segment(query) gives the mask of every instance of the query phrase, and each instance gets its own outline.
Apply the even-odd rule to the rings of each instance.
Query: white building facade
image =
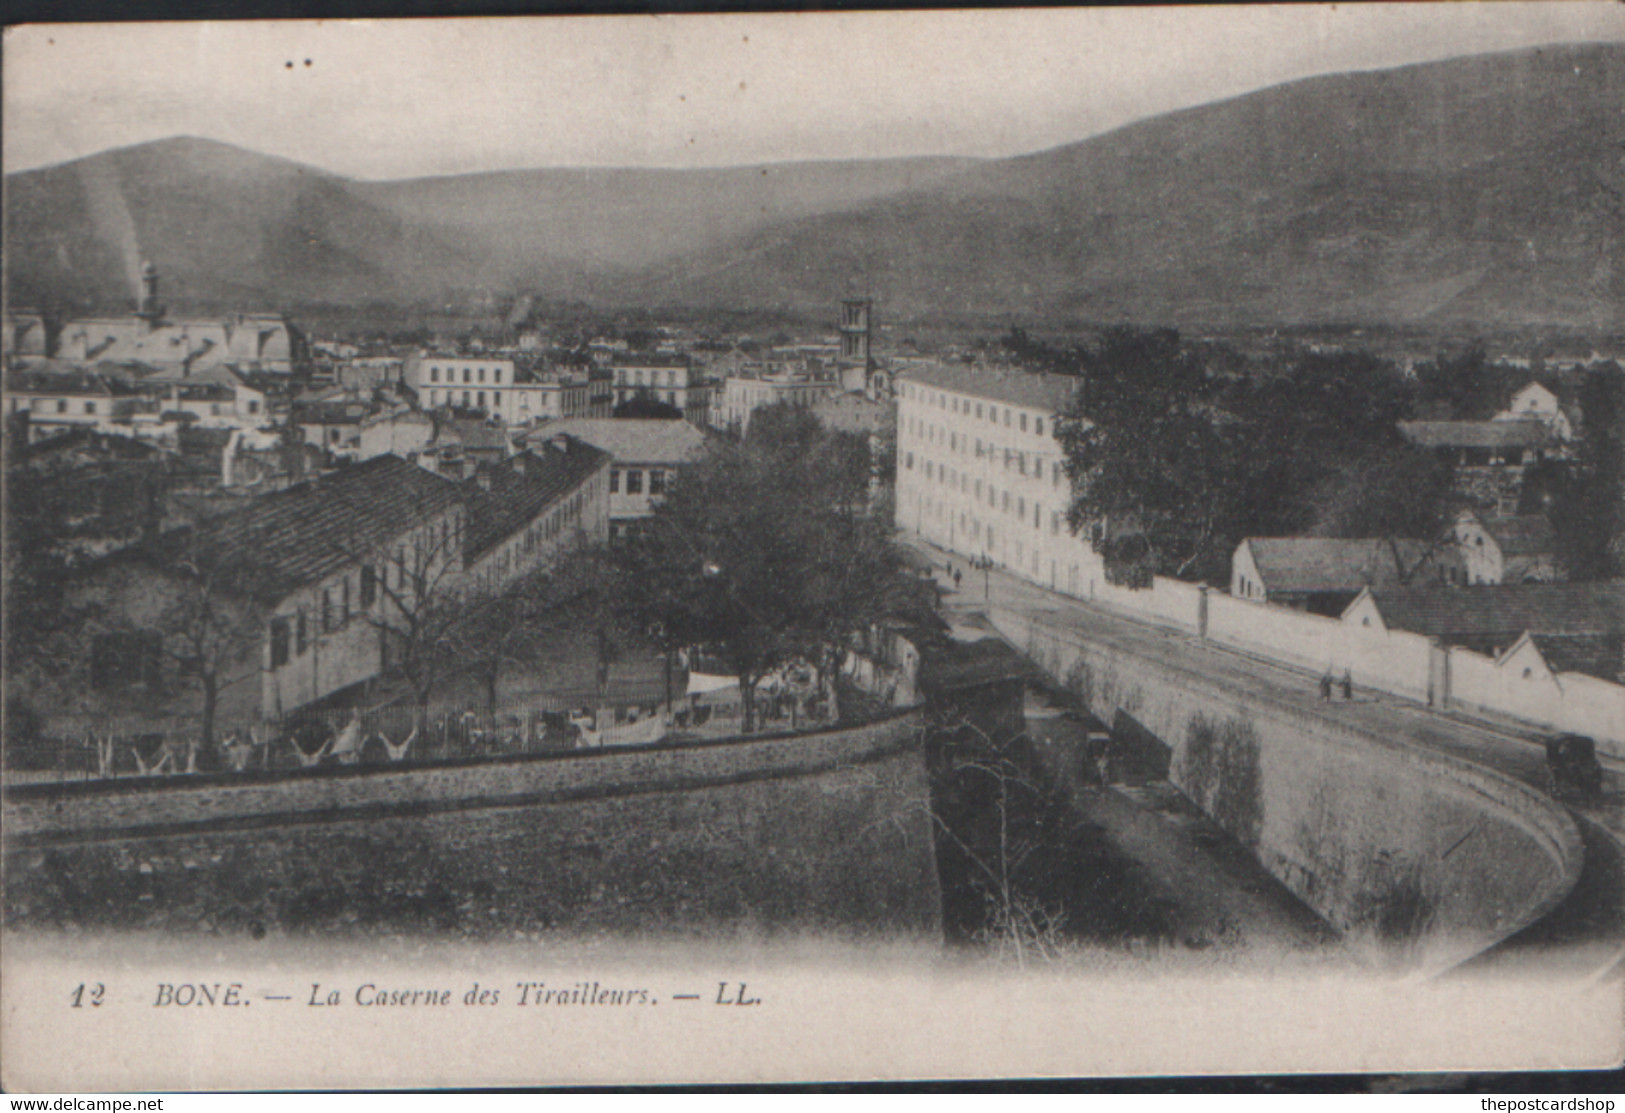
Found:
[[[758,409],[779,404],[810,407],[841,392],[841,385],[833,380],[815,380],[804,377],[765,375],[761,377],[730,377],[725,381],[720,409],[715,416],[717,426],[741,435],[747,431],[752,414]]]
[[[1065,519],[1072,495],[1060,445],[1055,437],[1057,416],[1069,405],[1076,379],[1017,372],[940,366],[909,371],[898,379],[896,516],[899,529],[968,559],[984,558],[1041,586],[1087,598],[1104,578],[1104,566],[1086,536],[1073,535]]]

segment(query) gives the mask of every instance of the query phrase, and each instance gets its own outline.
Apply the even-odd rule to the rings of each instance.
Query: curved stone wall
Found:
[[[1537,920],[1563,899],[1579,875],[1584,848],[1567,812],[1525,785],[1480,766],[1399,743],[1252,692],[1238,691],[1173,666],[1087,643],[1063,627],[1001,614],[995,622],[1051,676],[1067,684],[1103,720],[1125,712],[1170,747],[1172,782],[1256,855],[1263,865],[1374,961],[1436,970],[1461,962]]]
[[[162,931],[427,932],[489,937],[541,931],[725,935],[731,930],[901,934],[940,938],[940,912],[919,712],[836,731],[407,768],[363,767],[10,787],[5,794],[5,920],[9,926],[143,928]]]

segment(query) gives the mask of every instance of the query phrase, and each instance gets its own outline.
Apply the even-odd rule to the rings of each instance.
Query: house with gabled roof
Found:
[[[206,612],[220,659],[216,712],[220,723],[249,722],[286,715],[304,705],[379,675],[389,663],[400,612],[457,586],[463,573],[466,503],[458,485],[394,456],[381,456],[245,502],[240,508],[163,535],[86,566],[71,587],[72,602],[92,614],[82,671],[76,674],[81,703],[123,715],[190,716],[202,712],[197,686],[187,683],[201,668],[187,636],[197,615]]]
[[[1243,539],[1232,558],[1231,594],[1236,598],[1276,604],[1328,616],[1338,616],[1363,589],[1448,580],[1449,569],[1432,547],[1411,539],[1276,537]]]
[[[637,419],[594,419],[578,418],[552,422],[531,433],[530,444],[544,443],[556,435],[565,434],[599,448],[611,456],[609,479],[609,517],[611,537],[619,537],[653,512],[653,508],[682,468],[702,456],[707,438],[694,424],[683,420]]]
[[[4,377],[4,410],[7,415],[28,413],[27,435],[32,442],[84,427],[112,431],[116,422],[128,420],[143,404],[137,392],[120,377],[71,363],[49,361],[29,368],[8,370]]]
[[[609,538],[609,454],[575,437],[558,435],[503,460],[480,465],[474,477],[461,483],[468,525],[463,560],[473,585],[490,592],[543,567],[561,550],[575,543],[606,543]]]
[[[1565,578],[1557,561],[1555,533],[1546,515],[1496,515],[1468,510],[1461,513],[1452,527],[1452,535],[1467,583],[1475,585],[1518,583],[1557,582]]]
[[[1578,672],[1620,683],[1625,667],[1625,580],[1568,584],[1509,584],[1459,587],[1376,588],[1363,591],[1341,616],[1345,625],[1386,630],[1401,630],[1437,639],[1444,645],[1464,648],[1498,660],[1527,638],[1554,671]]]
[[[1541,421],[1558,441],[1571,441],[1575,434],[1575,422],[1557,395],[1549,388],[1537,381],[1532,381],[1513,394],[1506,409],[1495,414],[1492,421]]]

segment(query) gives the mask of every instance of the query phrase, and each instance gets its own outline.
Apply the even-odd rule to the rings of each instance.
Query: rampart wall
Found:
[[[1456,759],[1405,747],[1349,724],[1084,639],[1054,619],[1032,619],[995,608],[990,616],[1002,633],[1106,722],[1124,714],[1170,746],[1170,778],[1297,895],[1354,943],[1387,960],[1438,970],[1478,953],[1544,915],[1568,893],[1579,873],[1584,853],[1572,819],[1542,795],[1509,778]]]
[[[940,936],[940,908],[918,711],[830,732],[391,769],[357,768],[12,786],[5,791],[5,915],[7,923],[175,930],[409,930],[420,927],[483,937],[542,930],[696,934],[798,930]]]

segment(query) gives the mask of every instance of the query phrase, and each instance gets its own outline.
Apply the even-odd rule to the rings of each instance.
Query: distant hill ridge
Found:
[[[932,313],[1051,315],[1182,324],[1323,322],[1613,325],[1625,318],[1625,110],[1625,44],[1586,44],[1468,57],[1395,69],[1317,77],[1135,123],[1088,140],[1017,158],[868,160],[699,170],[551,169],[363,183],[203,139],[168,139],[6,177],[9,301],[14,305],[117,308],[132,297],[131,255],[156,261],[170,297],[224,307],[440,299],[479,290],[612,305],[821,308],[856,287],[871,291],[893,317]]]

